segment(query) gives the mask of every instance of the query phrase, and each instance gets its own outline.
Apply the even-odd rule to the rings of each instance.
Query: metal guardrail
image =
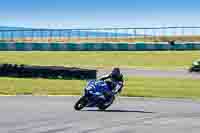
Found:
[[[196,42],[200,42],[200,27],[156,27],[152,28],[102,28],[80,29],[30,29],[28,28],[18,29],[0,30],[0,42],[55,42],[96,42],[149,42],[161,42],[159,41],[165,42],[173,40],[176,41],[185,41],[183,42],[189,41]]]

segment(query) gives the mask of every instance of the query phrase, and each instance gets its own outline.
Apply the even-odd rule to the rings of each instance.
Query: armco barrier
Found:
[[[176,43],[173,45],[164,42],[160,42],[160,43],[116,43],[0,43],[0,50],[3,51],[143,51],[162,50],[200,50],[200,43]]]
[[[7,64],[0,64],[0,76],[17,77],[22,77],[39,78],[58,79],[96,79],[96,75],[97,71],[95,70],[84,69],[78,68],[56,67],[58,66],[29,66],[25,65]]]

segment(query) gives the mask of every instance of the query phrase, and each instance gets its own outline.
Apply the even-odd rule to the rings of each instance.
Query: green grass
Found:
[[[124,96],[131,96],[154,97],[158,97],[179,98],[200,98],[200,84],[198,79],[186,79],[164,78],[156,78],[136,77],[129,77],[125,79],[125,86],[124,90],[122,94]],[[59,80],[37,79],[30,79],[8,78],[0,78],[0,94],[6,95],[25,94],[29,94],[33,93],[35,95],[73,95],[78,95],[82,93],[83,89],[86,84],[86,81],[76,80]]]
[[[129,52],[125,51],[127,52],[0,52],[0,63],[13,63],[20,64],[43,65],[52,65],[67,66],[80,67],[103,68],[110,68],[114,66],[125,67],[123,68],[134,67],[146,68],[165,69],[188,68],[194,60],[200,58],[200,54],[199,51],[173,51],[151,52]]]
[[[184,79],[168,78],[164,78],[138,77],[129,77],[127,80],[125,90],[123,93],[123,95],[128,96],[133,96],[152,97],[159,97],[178,98],[200,98],[200,86],[199,79]]]
[[[0,90],[0,94],[10,95],[21,94],[29,94],[33,93],[35,95],[49,94],[50,95],[75,95],[80,94],[81,90],[81,88],[85,86],[86,85],[86,81],[80,80],[58,80],[40,79],[34,79],[14,78],[0,78],[0,85],[1,83]]]

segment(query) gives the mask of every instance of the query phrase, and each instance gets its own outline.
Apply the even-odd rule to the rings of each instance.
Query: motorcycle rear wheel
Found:
[[[99,104],[98,108],[100,108],[98,109],[104,111],[105,110],[112,105],[115,99],[115,97],[113,96],[110,103],[107,105],[104,104],[106,103]]]
[[[193,67],[191,67],[190,69],[189,67],[189,72],[193,72]]]

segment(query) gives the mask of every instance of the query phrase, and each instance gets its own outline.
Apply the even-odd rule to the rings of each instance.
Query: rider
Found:
[[[105,81],[112,90],[114,93],[119,93],[121,92],[124,85],[123,75],[121,73],[119,68],[113,68],[112,72],[109,74],[101,77],[100,80],[105,80]],[[105,98],[107,98],[111,96],[112,94],[108,92],[105,92],[104,94]]]
[[[199,59],[193,62],[194,67],[195,66],[199,66],[200,64],[200,59]]]

